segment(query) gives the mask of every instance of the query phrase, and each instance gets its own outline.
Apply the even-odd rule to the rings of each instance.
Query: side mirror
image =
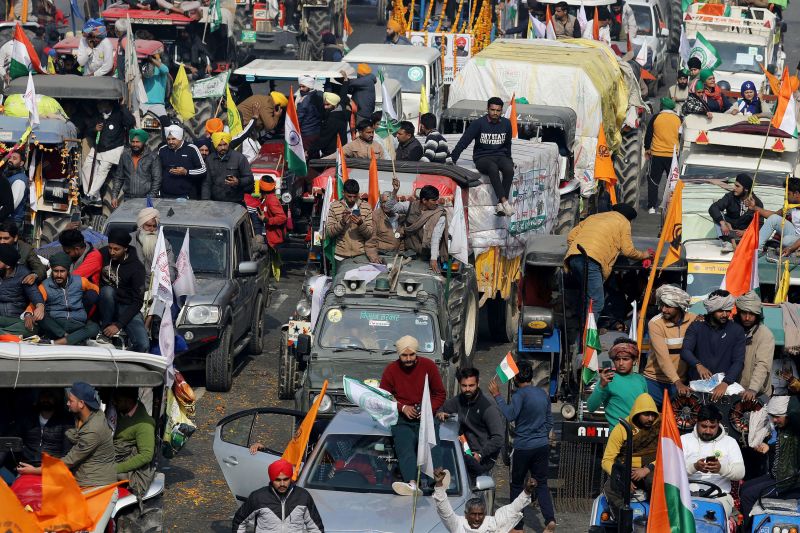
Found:
[[[238,274],[242,276],[252,276],[257,274],[258,270],[258,263],[254,261],[244,261],[239,263],[238,268]]]
[[[663,37],[669,37],[669,29],[667,28],[661,28],[660,31],[660,36]]]
[[[449,341],[445,341],[443,349],[443,357],[446,362],[452,360],[455,354],[454,347],[452,340],[447,340]]]
[[[490,476],[483,475],[476,478],[475,489],[477,491],[485,491],[490,490],[495,488],[495,484],[494,479]]]
[[[310,355],[311,349],[311,339],[310,335],[304,334],[300,334],[297,339],[295,343],[295,351],[296,357],[299,362],[306,361]]]

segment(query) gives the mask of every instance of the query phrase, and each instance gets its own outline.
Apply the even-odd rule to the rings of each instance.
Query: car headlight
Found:
[[[333,402],[331,398],[328,394],[325,394],[322,399],[319,406],[319,412],[330,412],[333,408]],[[318,394],[311,394],[311,401],[312,403],[317,399]]]
[[[185,315],[187,323],[195,325],[210,324],[218,323],[220,319],[220,310],[218,306],[202,305],[190,307]]]
[[[303,318],[310,317],[311,313],[311,305],[308,299],[303,299],[299,300],[296,306],[296,312],[299,318]]]

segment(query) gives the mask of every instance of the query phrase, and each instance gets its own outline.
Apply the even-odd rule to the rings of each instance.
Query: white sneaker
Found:
[[[503,204],[502,203],[498,203],[495,212],[496,216],[506,216],[506,212]]]
[[[652,207],[648,209],[648,213],[652,215],[655,214],[656,214],[656,209]]]
[[[512,205],[506,200],[502,205],[506,216],[511,216],[515,214],[515,211]]]
[[[732,243],[728,241],[723,241],[721,249],[721,253],[732,253],[734,250]]]
[[[392,483],[392,488],[396,494],[403,496],[413,496],[415,492],[419,495],[423,494],[417,487],[415,482],[412,481],[407,483],[403,482],[396,482]]]

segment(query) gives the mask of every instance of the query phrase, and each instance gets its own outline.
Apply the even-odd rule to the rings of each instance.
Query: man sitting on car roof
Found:
[[[37,289],[36,285],[25,284],[25,279],[32,273],[20,262],[20,254],[12,244],[0,244],[0,334],[8,334],[26,336],[32,336],[35,322],[44,318],[44,303],[41,295]],[[24,318],[20,318],[24,311]],[[31,310],[25,311],[30,306]]]
[[[100,271],[102,266],[102,258],[99,251],[90,243],[86,242],[82,233],[77,229],[66,229],[60,234],[58,239],[63,251],[71,260],[69,267],[70,273],[87,279],[95,285],[99,284]]]

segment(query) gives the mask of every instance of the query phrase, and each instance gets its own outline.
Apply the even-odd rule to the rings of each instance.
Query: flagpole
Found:
[[[419,487],[421,475],[421,467],[422,466],[418,465],[417,472],[416,485],[413,498],[412,517],[412,521],[410,533],[414,533],[416,513],[418,495],[419,491]]]

